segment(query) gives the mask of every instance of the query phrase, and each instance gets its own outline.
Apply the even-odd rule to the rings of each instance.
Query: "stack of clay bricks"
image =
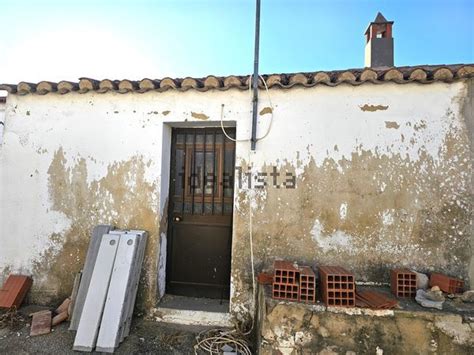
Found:
[[[334,306],[355,307],[355,282],[354,275],[341,267],[335,266],[322,266],[319,268],[319,272],[321,283],[321,290],[324,303],[328,306]]]
[[[292,263],[287,261],[274,261],[274,273],[272,287],[272,297],[275,299],[291,301],[297,301],[307,303],[316,303],[316,278],[312,269],[307,266],[303,266],[299,267]]]
[[[390,274],[391,278],[391,291],[396,297],[403,298],[412,298],[416,296],[417,287],[416,278],[416,273],[406,269],[393,269]]]
[[[432,273],[430,276],[430,287],[437,286],[439,287],[441,291],[452,294],[463,293],[464,283],[462,280],[437,273]]]

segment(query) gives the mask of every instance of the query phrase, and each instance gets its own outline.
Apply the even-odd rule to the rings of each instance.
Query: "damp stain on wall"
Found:
[[[203,120],[208,120],[209,118],[209,116],[203,113],[201,113],[191,112],[191,116],[196,119]]]
[[[389,129],[398,129],[400,126],[397,122],[393,121],[385,121],[385,127]]]
[[[157,236],[159,225],[156,202],[156,185],[145,181],[145,170],[147,163],[139,156],[134,156],[129,161],[116,162],[108,166],[106,175],[97,181],[87,182],[87,166],[85,158],[80,158],[71,167],[67,167],[66,157],[61,147],[55,153],[48,170],[48,185],[53,210],[63,213],[71,222],[70,227],[64,234],[53,233],[50,237],[51,247],[43,251],[34,263],[33,274],[36,283],[43,284],[43,288],[60,300],[70,294],[75,273],[82,269],[92,228],[98,224],[111,224],[124,229],[144,229],[150,233],[142,272],[139,302],[143,306],[154,300],[156,265]]]
[[[345,158],[338,161],[328,158],[318,166],[312,158],[297,178],[296,189],[276,188],[269,186],[258,193],[243,189],[237,192],[238,207],[235,214],[232,276],[237,288],[249,290],[234,295],[233,304],[247,303],[251,293],[250,289],[249,216],[250,211],[253,219],[252,233],[256,268],[271,270],[274,259],[294,260],[307,265],[337,264],[354,271],[358,280],[388,282],[388,269],[395,266],[407,266],[422,271],[439,271],[467,278],[467,267],[470,259],[469,242],[469,232],[471,217],[471,196],[468,183],[469,161],[468,140],[465,132],[453,130],[445,138],[445,143],[437,163],[427,152],[421,152],[419,161],[413,161],[399,154],[389,156],[363,150],[355,151],[349,159]],[[294,172],[297,167],[288,163],[281,168]],[[258,170],[265,171],[270,167],[262,166]],[[345,211],[341,215],[342,204]],[[243,161],[244,170],[247,163]]]
[[[259,113],[260,115],[271,114],[273,111],[271,107],[264,107]]]
[[[382,110],[383,111],[387,110],[389,106],[387,105],[374,105],[364,104],[363,106],[359,106],[360,110],[367,112],[373,112]]]

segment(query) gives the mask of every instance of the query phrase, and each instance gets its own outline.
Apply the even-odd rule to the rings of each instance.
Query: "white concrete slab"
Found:
[[[96,345],[96,351],[103,352],[113,352],[115,348],[119,345],[124,319],[128,313],[129,302],[127,300],[131,298],[130,289],[130,285],[136,266],[134,262],[138,247],[139,236],[131,233],[129,234],[120,234],[119,243],[113,269],[102,318]]]
[[[112,271],[115,259],[120,235],[115,235],[105,234],[102,238],[93,270],[89,286],[85,300],[74,343],[73,350],[80,351],[92,351],[95,346],[99,327],[106,298]]]
[[[138,236],[138,250],[133,259],[134,271],[129,281],[127,294],[131,297],[127,297],[125,302],[127,311],[123,313],[123,318],[122,320],[123,326],[121,327],[120,338],[121,343],[127,335],[128,336],[130,329],[131,321],[133,314],[139,280],[145,252],[147,236],[147,232],[142,230],[121,230],[117,229],[109,232],[110,234],[122,236],[123,235],[133,234]]]
[[[124,320],[124,326],[120,341],[123,341],[124,338],[129,335],[136,297],[137,292],[144,258],[148,234],[144,231],[138,230],[131,230],[130,233],[135,233],[139,236],[139,240],[137,256],[135,260],[134,273],[130,287],[130,294],[131,296],[129,300],[127,316]]]
[[[121,342],[124,340],[126,331],[126,324],[130,314],[130,308],[133,313],[133,307],[132,303],[134,302],[133,293],[134,289],[133,284],[134,286],[136,282],[136,278],[137,270],[136,272],[137,265],[139,261],[141,249],[140,251],[140,245],[142,237],[140,234],[135,234],[137,238],[137,247],[138,245],[137,251],[132,262],[133,264],[133,271],[128,283],[127,288],[127,294],[128,296],[126,300],[125,307],[124,305],[125,311],[122,315],[122,322],[123,326],[120,333],[119,342]]]
[[[96,225],[93,229],[88,248],[77,295],[74,306],[74,308],[70,323],[69,330],[77,330],[82,312],[85,300],[90,283],[91,277],[93,271],[102,237],[103,235],[108,233],[114,227],[110,225]]]

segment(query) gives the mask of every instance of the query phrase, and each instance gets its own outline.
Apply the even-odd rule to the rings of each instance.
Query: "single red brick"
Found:
[[[354,275],[341,267],[335,266],[321,266],[319,269],[321,285],[321,292],[324,303],[328,306],[343,306],[348,307],[355,306],[355,282]]]
[[[22,275],[10,275],[4,284],[0,293],[0,308],[9,308],[14,307],[19,308],[31,286],[33,281],[31,277]]]
[[[394,269],[390,271],[391,285],[391,291],[396,297],[405,298],[415,297],[417,289],[416,277],[416,273],[406,269]]]
[[[451,277],[438,273],[434,273],[430,275],[430,287],[437,286],[444,292],[454,294],[463,292],[464,284],[463,280]]]
[[[50,333],[51,329],[52,319],[52,312],[50,311],[41,311],[34,313],[32,316],[32,320],[30,332],[30,336],[34,336],[46,334]]]

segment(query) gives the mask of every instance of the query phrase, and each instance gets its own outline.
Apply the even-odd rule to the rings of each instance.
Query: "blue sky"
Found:
[[[0,20],[2,35],[0,41],[0,82],[76,80],[80,77],[128,79],[216,75],[247,74],[252,72],[255,0],[116,0],[112,1],[0,0]],[[359,68],[364,65],[364,29],[380,10],[387,19],[394,21],[395,65],[474,63],[474,0],[401,0],[395,1],[371,0],[262,0],[260,72],[273,73]]]

